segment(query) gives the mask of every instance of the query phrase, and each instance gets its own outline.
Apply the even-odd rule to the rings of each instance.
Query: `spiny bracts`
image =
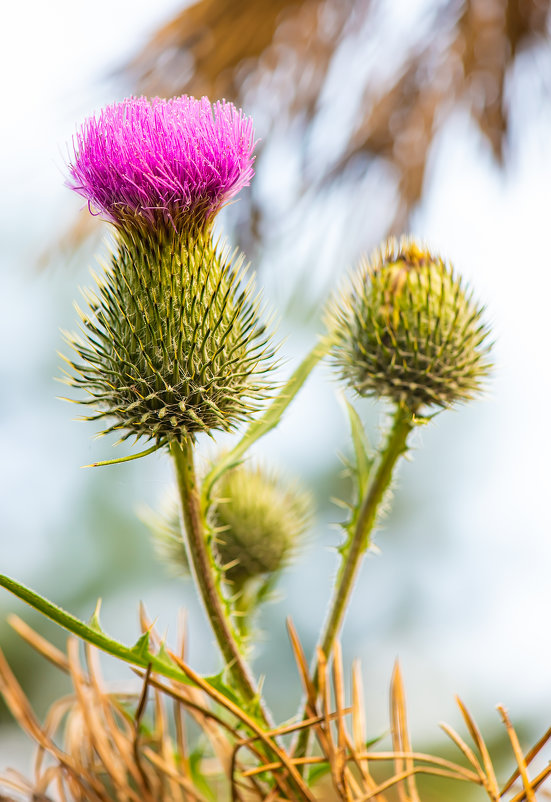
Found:
[[[362,396],[387,397],[415,412],[424,406],[448,407],[455,402],[468,400],[478,392],[491,367],[489,359],[488,329],[482,321],[483,308],[477,305],[451,266],[409,238],[391,239],[364,262],[329,311],[328,324],[334,338],[333,359],[343,379]]]
[[[260,576],[274,574],[281,570],[289,560],[306,527],[310,517],[310,499],[306,494],[274,474],[259,467],[253,468],[242,465],[224,473],[216,486],[216,500],[210,511],[210,521],[215,533],[220,560],[227,579],[238,589],[248,580]]]
[[[277,475],[262,468],[241,465],[225,473],[217,483],[215,498],[209,510],[208,523],[212,533],[217,560],[226,580],[231,583],[233,591],[241,591],[249,581],[276,574],[288,563],[299,543],[311,516],[311,501],[309,496],[294,483],[285,482]],[[166,496],[158,513],[148,509],[142,511],[142,518],[152,531],[159,556],[173,572],[181,574],[190,573],[181,528],[179,499],[172,489]]]
[[[98,294],[88,293],[89,311],[81,313],[83,337],[67,337],[80,359],[69,362],[71,369],[67,382],[88,392],[91,397],[84,401],[98,410],[89,420],[107,417],[115,420],[104,432],[119,431],[123,440],[132,435],[157,441],[177,441],[201,431],[230,430],[257,408],[270,389],[266,376],[273,359],[265,326],[259,322],[259,302],[251,297],[251,282],[246,280],[242,256],[232,260],[227,250],[212,242],[209,236],[183,236],[168,228],[139,235],[119,230],[116,250],[102,280],[98,279]]]

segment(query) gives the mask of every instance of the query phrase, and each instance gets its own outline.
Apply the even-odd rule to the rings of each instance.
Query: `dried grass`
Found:
[[[316,691],[298,637],[290,622],[289,634],[306,699],[308,719],[265,731],[243,710],[197,674],[186,663],[183,625],[178,650],[171,655],[193,684],[188,685],[136,670],[141,678],[141,691],[132,694],[110,693],[103,680],[96,651],[87,645],[81,658],[78,641],[70,637],[65,655],[14,615],[9,622],[24,640],[70,678],[74,693],[55,701],[42,725],[0,651],[0,691],[17,722],[37,745],[31,781],[11,770],[0,776],[0,802],[23,798],[39,802],[207,802],[212,799],[240,802],[294,800],[341,800],[345,802],[420,802],[423,798],[416,781],[421,774],[474,785],[493,802],[532,802],[549,798],[551,762],[530,779],[532,763],[551,742],[551,727],[525,755],[505,708],[499,707],[517,768],[501,787],[489,751],[477,724],[462,701],[457,701],[473,746],[447,725],[441,725],[463,756],[465,765],[412,749],[408,728],[405,692],[399,664],[395,665],[390,688],[390,723],[392,748],[387,751],[367,747],[362,682],[358,662],[352,668],[350,705],[345,700],[345,677],[339,645],[330,668],[323,654],[319,653],[319,695]],[[290,736],[307,727],[315,738],[314,755],[294,758]],[[158,647],[161,641],[142,609],[141,625]],[[323,769],[325,777],[314,783],[309,771]],[[199,730],[200,739],[188,735],[191,719]]]

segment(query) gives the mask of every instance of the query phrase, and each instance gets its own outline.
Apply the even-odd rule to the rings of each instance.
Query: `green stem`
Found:
[[[377,519],[378,511],[391,481],[394,468],[398,459],[407,449],[406,442],[408,436],[415,424],[415,416],[413,412],[398,406],[385,442],[371,471],[370,479],[360,507],[352,535],[342,551],[342,560],[336,580],[332,599],[323,632],[318,644],[325,657],[329,659],[343,622],[354,584],[360,568],[363,557],[370,544],[370,536]],[[306,753],[309,735],[308,730],[303,729],[297,743],[296,756],[302,756]],[[319,678],[319,666],[316,652],[312,668],[312,677],[314,686],[317,690]]]
[[[200,490],[195,474],[192,442],[188,439],[181,445],[172,442],[170,449],[175,463],[177,481],[181,502],[185,537],[189,563],[207,615],[221,652],[237,689],[245,702],[250,705],[256,704],[261,705],[261,701],[250,671],[238,646],[238,639],[228,615],[225,601],[219,589],[212,555],[207,544],[205,523],[201,502]],[[261,714],[267,724],[269,720],[267,712],[261,708]]]
[[[397,460],[406,450],[406,440],[415,423],[412,413],[399,407],[396,412],[384,446],[373,468],[372,477],[368,485],[366,494],[361,505],[353,536],[344,553],[343,558],[338,574],[332,601],[322,637],[319,646],[328,660],[340,630],[362,559],[370,544],[370,536],[377,518],[378,510],[392,479],[392,474]],[[317,684],[317,664],[313,681]]]

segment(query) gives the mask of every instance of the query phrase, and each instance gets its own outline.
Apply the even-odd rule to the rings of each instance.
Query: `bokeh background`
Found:
[[[135,514],[140,505],[156,506],[171,478],[170,461],[162,455],[110,468],[82,471],[81,465],[123,454],[108,439],[95,440],[95,425],[72,420],[81,411],[58,400],[63,330],[77,326],[73,303],[107,245],[107,231],[64,186],[68,144],[78,123],[103,105],[133,93],[170,96],[184,92],[232,99],[254,116],[259,143],[254,184],[218,218],[218,230],[247,252],[268,301],[280,320],[282,376],[288,374],[316,340],[324,299],[349,268],[389,233],[413,232],[454,262],[484,302],[495,336],[495,370],[486,398],[439,417],[416,436],[412,459],[401,466],[394,507],[376,536],[381,553],[368,555],[342,632],[345,659],[362,659],[369,730],[375,736],[388,729],[387,692],[394,659],[400,657],[406,683],[414,742],[421,749],[444,743],[436,725],[441,718],[461,727],[452,696],[459,692],[496,745],[503,738],[494,704],[504,702],[529,743],[551,724],[551,582],[549,356],[551,129],[551,59],[548,0],[272,0],[200,0],[192,5],[175,0],[82,4],[61,0],[46,4],[23,0],[10,4],[0,34],[2,111],[0,158],[0,376],[0,569],[86,619],[102,596],[104,629],[130,644],[138,635],[137,606],[141,599],[160,628],[175,636],[178,609],[187,609],[192,665],[208,673],[218,666],[216,650],[192,589],[157,563],[147,530]],[[294,714],[300,687],[284,629],[290,614],[307,650],[312,650],[330,594],[341,511],[327,500],[348,492],[339,457],[350,449],[339,387],[327,367],[319,367],[279,428],[258,446],[258,455],[313,488],[319,512],[297,561],[282,579],[280,600],[261,611],[255,665],[279,720]],[[12,633],[4,619],[13,610],[61,644],[66,637],[4,592],[0,596],[0,644],[40,714],[67,686]],[[29,770],[32,750],[0,705],[0,766]],[[386,416],[380,404],[360,403],[370,435],[376,440]],[[107,662],[104,670],[115,683],[132,682],[128,670]]]

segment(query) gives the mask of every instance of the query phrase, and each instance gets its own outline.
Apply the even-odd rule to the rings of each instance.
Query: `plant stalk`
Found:
[[[313,684],[317,692],[319,679],[318,648],[329,659],[341,628],[352,591],[364,556],[370,544],[370,536],[376,522],[379,509],[391,482],[394,468],[400,456],[407,451],[407,438],[415,424],[415,416],[412,411],[401,407],[397,407],[390,430],[373,466],[365,495],[361,503],[356,524],[352,536],[342,552],[342,560],[337,576],[332,599],[323,631],[314,658],[311,671]],[[308,747],[309,733],[307,727],[300,732],[294,757],[304,756]],[[305,709],[302,717],[306,717]]]
[[[236,688],[244,701],[249,704],[258,703],[264,723],[269,724],[269,716],[264,710],[250,670],[238,646],[238,639],[227,612],[225,602],[218,588],[212,556],[207,545],[204,516],[201,504],[200,490],[195,473],[193,454],[193,442],[187,438],[182,444],[172,443],[170,449],[174,460],[184,525],[183,529],[189,564],[211,626],[221,652]]]

